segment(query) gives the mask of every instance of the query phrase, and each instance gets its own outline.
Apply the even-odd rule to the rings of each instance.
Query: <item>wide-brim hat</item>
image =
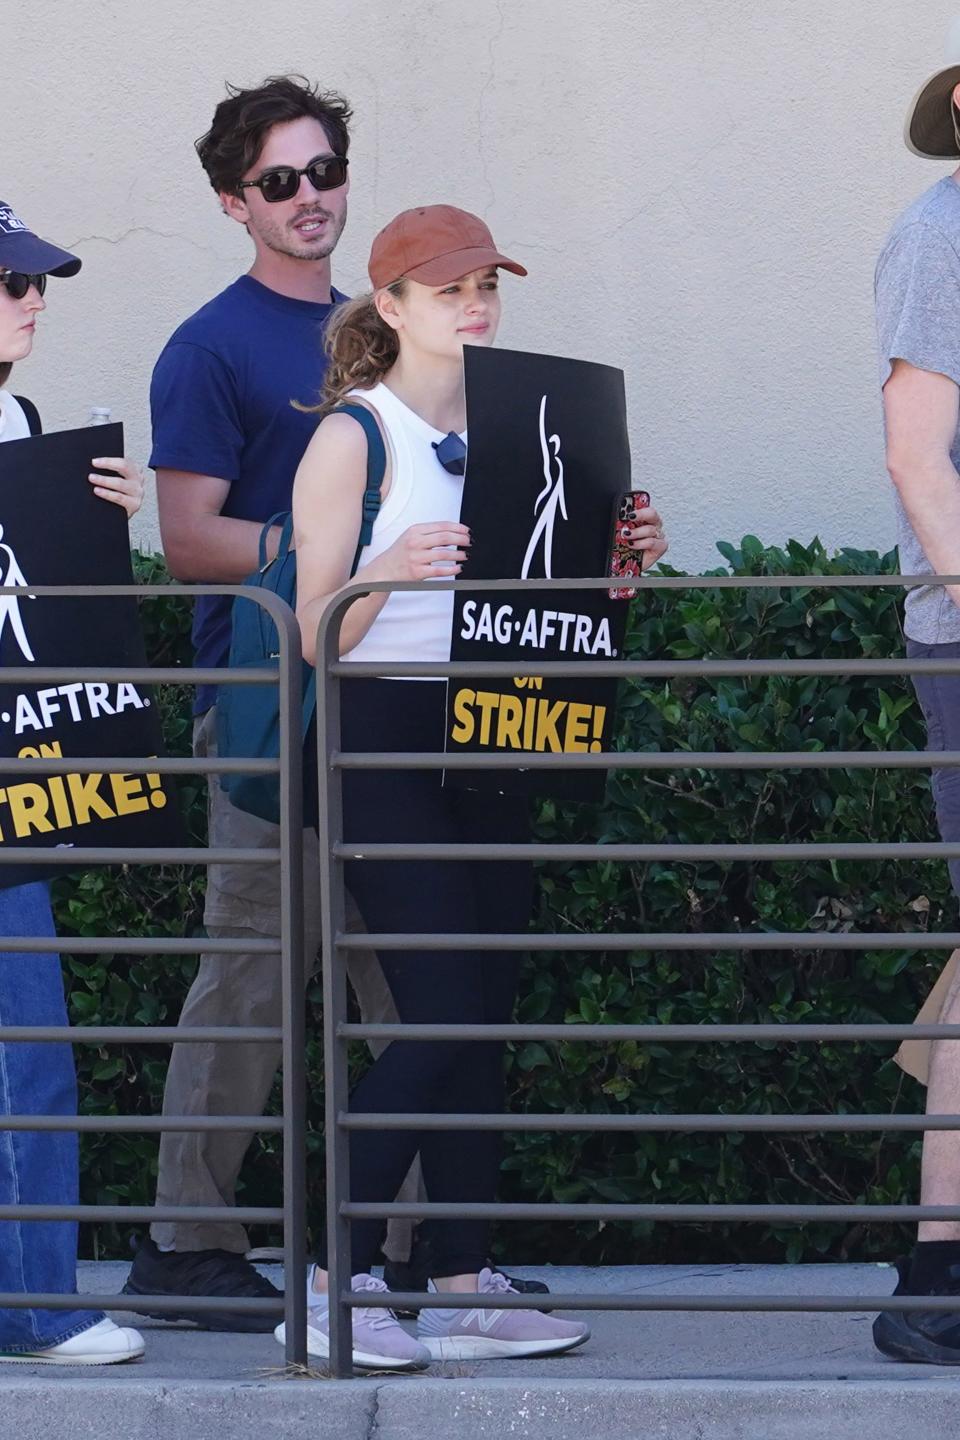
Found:
[[[60,277],[73,276],[81,269],[81,258],[35,235],[5,202],[0,201],[0,268],[31,274],[49,274]]]
[[[921,87],[908,109],[904,137],[907,148],[920,157],[941,160],[960,158],[960,150],[954,125],[952,93],[960,81],[960,15],[952,23],[948,35],[944,64]]]

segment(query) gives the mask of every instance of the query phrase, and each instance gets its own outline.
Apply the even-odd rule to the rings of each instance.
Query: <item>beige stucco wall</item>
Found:
[[[361,288],[369,239],[382,222],[409,204],[449,199],[484,213],[502,245],[530,265],[529,281],[506,279],[503,343],[611,362],[626,370],[635,472],[668,517],[678,566],[710,564],[713,540],[753,531],[770,542],[820,533],[829,543],[887,545],[892,537],[873,355],[872,269],[881,238],[899,208],[946,169],[911,157],[900,142],[904,106],[921,79],[938,63],[955,0],[366,0],[163,0],[0,1],[4,86],[1,192],[36,229],[77,250],[86,262],[78,280],[53,283],[34,355],[15,377],[55,427],[83,423],[90,405],[108,405],[127,422],[131,454],[148,454],[147,387],[152,361],[174,325],[246,266],[245,232],[221,215],[192,149],[228,79],[249,84],[272,72],[298,69],[348,93],[356,108],[350,224],[336,258],[335,278],[345,290]],[[140,543],[158,542],[153,499],[137,524]]]

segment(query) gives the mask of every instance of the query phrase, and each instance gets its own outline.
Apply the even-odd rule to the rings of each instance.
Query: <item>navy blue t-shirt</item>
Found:
[[[184,322],[172,335],[155,365],[150,390],[153,442],[150,467],[185,471],[219,478],[231,484],[222,515],[264,523],[276,512],[290,509],[295,472],[317,425],[317,416],[294,409],[292,399],[311,406],[317,403],[325,370],[323,331],[334,306],[283,297],[245,274]],[[229,651],[231,598],[211,596],[197,600],[192,628],[197,666],[225,666]],[[200,714],[215,702],[215,687],[199,686],[195,708]],[[333,290],[334,305],[347,297]]]

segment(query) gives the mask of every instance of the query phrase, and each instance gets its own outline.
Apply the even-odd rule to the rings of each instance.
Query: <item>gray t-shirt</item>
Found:
[[[897,219],[880,254],[875,277],[875,291],[881,387],[886,384],[896,359],[902,359],[917,368],[946,375],[960,387],[960,186],[949,176],[924,193]],[[960,609],[951,600],[943,587],[922,587],[906,592],[904,629],[909,637],[922,643],[934,644],[960,641]],[[899,499],[895,496],[901,574],[929,574],[933,571]],[[952,462],[960,470],[960,427],[951,447]]]

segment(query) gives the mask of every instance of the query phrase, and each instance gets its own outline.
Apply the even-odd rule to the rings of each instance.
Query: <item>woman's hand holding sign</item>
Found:
[[[143,502],[145,486],[143,473],[136,463],[124,457],[97,457],[92,462],[101,470],[115,472],[110,474],[92,473],[88,477],[96,495],[110,502],[122,506],[129,520],[137,513]]]
[[[438,521],[412,525],[366,571],[372,575],[375,565],[379,573],[377,578],[405,581],[452,577],[460,574],[471,540],[468,527],[456,521]]]
[[[642,553],[641,572],[645,571],[660,560],[670,547],[664,532],[660,515],[651,505],[636,511],[634,522],[623,530],[623,537],[629,541],[629,548]]]

